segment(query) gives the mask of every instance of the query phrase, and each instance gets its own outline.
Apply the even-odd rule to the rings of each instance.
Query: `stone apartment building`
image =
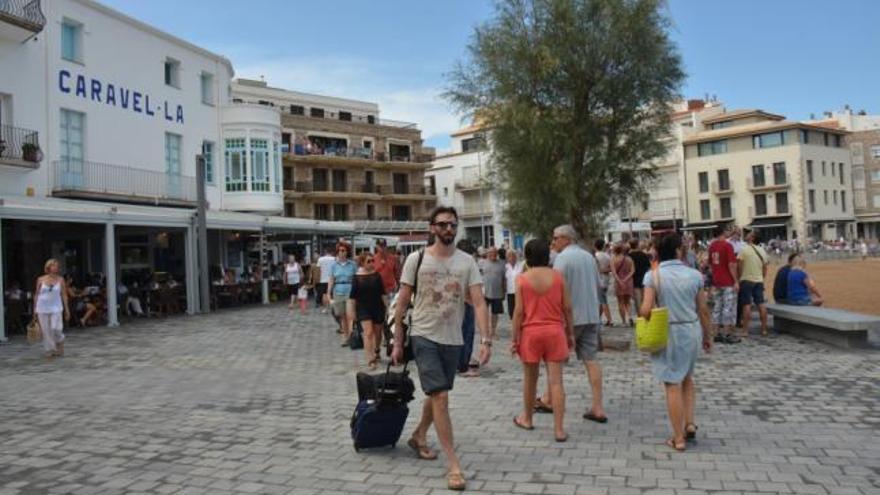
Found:
[[[761,230],[764,238],[831,240],[855,235],[851,154],[844,143],[848,132],[838,128],[803,122],[790,121],[781,116],[758,110],[749,109],[726,112],[702,121],[702,129],[683,140],[687,224],[685,228],[704,238],[715,225],[733,225]]]
[[[845,139],[851,153],[853,193],[856,221],[856,236],[860,238],[875,239],[880,238],[880,116],[867,114],[864,110],[855,112],[847,104],[842,111],[824,112],[824,119],[812,122],[818,125],[842,129],[852,132]]]
[[[239,79],[232,84],[233,100],[275,107],[281,112],[284,204],[284,216],[320,220],[353,221],[356,231],[367,233],[422,232],[427,230],[426,215],[436,204],[437,198],[433,189],[425,180],[425,171],[431,167],[435,150],[424,146],[417,124],[381,119],[378,105],[374,103],[302,93],[271,87],[262,81]]]
[[[856,131],[846,137],[852,154],[855,212],[857,223],[857,236],[861,238],[874,239],[880,238],[880,128],[875,129]]]

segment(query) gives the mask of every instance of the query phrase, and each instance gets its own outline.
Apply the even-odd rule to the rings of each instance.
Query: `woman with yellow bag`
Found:
[[[651,271],[644,275],[644,298],[639,313],[642,318],[650,320],[654,306],[664,306],[668,312],[668,336],[665,348],[652,354],[654,376],[664,384],[669,417],[674,435],[665,444],[679,452],[686,450],[686,440],[695,439],[697,428],[694,417],[695,401],[695,387],[693,376],[696,360],[701,347],[707,352],[711,351],[712,341],[709,333],[711,324],[700,272],[687,266],[679,260],[682,247],[680,237],[675,233],[661,238],[656,247],[660,265],[654,263]]]

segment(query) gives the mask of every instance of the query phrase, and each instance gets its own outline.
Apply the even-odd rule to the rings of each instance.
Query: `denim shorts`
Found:
[[[449,345],[437,343],[426,338],[418,336],[411,336],[415,360],[418,370],[421,387],[426,395],[430,395],[440,392],[452,390],[463,345]]]

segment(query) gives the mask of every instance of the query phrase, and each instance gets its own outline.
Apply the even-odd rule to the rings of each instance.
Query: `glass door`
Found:
[[[181,136],[166,132],[166,147],[165,151],[167,184],[167,197],[181,198],[180,157],[180,146]]]
[[[61,110],[60,123],[60,159],[59,168],[56,172],[61,189],[81,189],[84,183],[83,156],[83,136],[84,132],[83,125],[84,117],[82,113],[66,110]]]

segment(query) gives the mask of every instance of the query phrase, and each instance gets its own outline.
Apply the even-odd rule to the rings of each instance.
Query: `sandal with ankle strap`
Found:
[[[678,452],[685,452],[686,448],[686,444],[685,440],[678,442],[673,438],[666,439],[665,445],[673,449]]]

